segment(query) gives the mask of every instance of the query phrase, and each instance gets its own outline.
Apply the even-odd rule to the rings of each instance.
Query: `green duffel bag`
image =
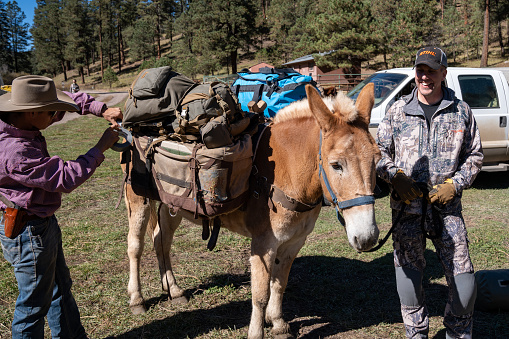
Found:
[[[129,95],[124,107],[123,118],[123,125],[129,127],[137,123],[161,120],[167,118],[173,121],[175,118],[175,113],[181,102],[188,92],[198,85],[197,83],[183,75],[173,71],[168,65],[164,67],[146,69],[141,71],[131,86],[129,91]]]
[[[475,276],[477,284],[477,295],[475,307],[478,311],[489,312],[509,311],[509,269],[499,269],[497,270],[482,270],[475,273]]]

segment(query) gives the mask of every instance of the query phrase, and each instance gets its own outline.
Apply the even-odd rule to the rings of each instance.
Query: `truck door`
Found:
[[[458,80],[461,93],[457,93],[458,97],[461,95],[462,99],[469,104],[476,119],[480,131],[482,144],[484,152],[484,164],[504,162],[509,160],[508,151],[509,147],[508,136],[508,121],[507,100],[502,81],[507,81],[497,73],[490,74],[478,74],[458,75]]]

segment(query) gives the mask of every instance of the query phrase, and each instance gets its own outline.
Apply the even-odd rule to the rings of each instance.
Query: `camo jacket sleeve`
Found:
[[[397,172],[398,168],[394,162],[394,151],[395,153],[393,126],[393,119],[394,115],[397,110],[402,110],[402,107],[405,103],[402,99],[393,104],[379,125],[377,131],[376,141],[381,153],[381,158],[377,164],[376,168],[377,174],[379,177],[387,182],[390,182],[392,178]]]
[[[465,189],[471,186],[482,167],[483,155],[480,134],[476,121],[470,108],[465,102],[459,100],[458,107],[458,113],[462,115],[466,122],[466,127],[465,129],[458,161],[458,165],[456,170],[452,177],[457,193],[461,192]]]

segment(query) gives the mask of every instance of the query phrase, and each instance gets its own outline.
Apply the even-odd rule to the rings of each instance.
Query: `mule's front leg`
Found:
[[[270,280],[272,269],[274,263],[276,251],[276,243],[275,239],[268,239],[264,237],[258,237],[252,239],[251,248],[251,256],[250,260],[251,266],[251,279],[252,301],[252,313],[248,333],[248,339],[259,339],[264,337],[264,322],[265,312],[270,296]]]
[[[135,314],[140,314],[145,312],[144,300],[141,292],[140,271],[140,261],[144,247],[144,239],[149,221],[153,222],[150,217],[155,211],[155,202],[149,200],[135,194],[132,190],[130,185],[126,185],[125,194],[125,200],[128,213],[129,222],[128,245],[128,252],[130,272],[129,274],[128,293],[130,300],[130,309]]]
[[[183,218],[179,215],[172,217],[167,205],[162,204],[159,211],[159,219],[158,226],[154,231],[152,236],[155,250],[157,255],[159,268],[161,279],[162,289],[168,293],[171,299],[175,302],[185,302],[189,301],[184,297],[184,291],[177,284],[172,270],[171,259],[171,248],[175,232]]]
[[[290,271],[293,261],[304,244],[306,237],[302,236],[279,246],[278,252],[272,272],[270,287],[270,297],[268,307],[267,305],[265,320],[273,324],[272,333],[280,338],[293,338],[290,332],[290,327],[283,317],[282,305],[284,292],[286,288]]]

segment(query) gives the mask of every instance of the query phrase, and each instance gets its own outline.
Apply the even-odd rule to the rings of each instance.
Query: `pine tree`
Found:
[[[27,50],[30,38],[29,33],[29,24],[24,22],[26,16],[19,7],[16,1],[9,1],[6,6],[6,21],[7,25],[3,28],[7,31],[8,39],[8,49],[10,53],[10,60],[13,68],[16,73],[19,71],[20,58],[23,56],[22,52]]]
[[[490,20],[490,0],[484,0],[484,18],[483,41],[482,54],[481,58],[480,67],[487,67],[488,65],[488,58],[489,42]]]
[[[116,74],[112,68],[110,67],[109,67],[104,71],[104,75],[102,81],[110,86],[108,87],[111,88],[112,84],[113,83],[118,81],[118,78]]]
[[[393,12],[394,14],[385,27],[390,32],[390,37],[386,43],[390,47],[389,51],[391,55],[390,59],[391,67],[407,67],[412,65],[416,53],[418,49],[426,45],[433,45],[442,46],[442,40],[437,37],[440,19],[440,12],[435,0],[424,0],[417,2],[413,0],[399,0],[394,3]]]
[[[190,26],[192,37],[192,51],[208,59],[212,53],[219,60],[226,60],[226,66],[231,66],[232,74],[237,72],[238,53],[240,49],[246,49],[252,44],[252,40],[257,32],[255,25],[255,10],[256,6],[252,0],[193,0],[190,4],[189,11],[186,19],[190,20]]]
[[[465,51],[465,38],[466,28],[463,17],[460,11],[460,0],[453,0],[446,3],[444,7],[444,18],[442,34],[442,40],[448,56],[449,63],[453,63],[457,61],[457,57]]]
[[[78,71],[81,78],[81,82],[85,84],[84,68],[88,63],[88,56],[91,51],[90,37],[92,33],[92,29],[89,18],[88,1],[86,0],[66,0],[65,6],[62,10],[62,14],[66,19],[65,24],[66,39],[64,55],[66,60],[71,61],[72,66],[78,68]]]
[[[125,33],[126,35],[128,45],[130,49],[129,56],[134,60],[145,60],[155,55],[154,48],[154,44],[155,30],[153,25],[150,19],[146,17],[142,17],[135,22],[134,26],[127,29]]]
[[[307,34],[307,38],[302,40],[299,44],[300,49],[309,53],[326,52],[326,56],[316,54],[315,60],[318,66],[331,69],[340,68],[346,68],[348,73],[360,74],[361,68],[361,63],[372,58],[376,55],[377,47],[374,31],[373,17],[370,12],[371,1],[363,0],[324,0],[317,9],[318,13],[309,13],[305,27]]]
[[[8,31],[5,29],[0,29],[0,66],[6,65],[7,66],[9,62],[9,50],[8,46],[9,42]],[[7,27],[8,24],[7,19],[6,7],[4,2],[0,0],[0,27]]]
[[[496,26],[497,35],[497,39],[500,47],[500,55],[504,57],[506,53],[504,43],[504,37],[502,31],[503,22],[507,20],[509,15],[509,2],[505,0],[495,0],[493,4],[492,3],[493,26]]]
[[[174,19],[173,15],[175,11],[176,6],[175,1],[171,0],[151,0],[147,1],[145,10],[147,15],[149,19],[152,23],[154,28],[154,38],[156,45],[156,54],[158,59],[161,58],[161,41],[165,28],[164,22],[167,21],[171,23]]]
[[[462,1],[459,9],[464,21],[465,36],[464,45],[467,60],[471,59],[472,55],[474,59],[479,59],[480,55],[480,50],[482,46],[483,18],[483,12],[479,4],[482,2],[476,1],[477,2]]]
[[[269,55],[274,63],[277,60],[289,61],[292,56],[296,57],[293,53],[297,44],[302,38],[304,19],[316,5],[316,1],[312,0],[272,0],[267,10],[267,23],[270,28],[269,36],[271,40],[277,42],[269,48]]]
[[[117,27],[114,19],[115,15],[115,2],[107,0],[93,0],[90,2],[91,10],[95,23],[95,30],[94,34],[96,38],[100,61],[101,71],[101,77],[104,77],[105,63],[106,61],[110,68],[114,63],[114,60],[117,54]]]
[[[33,26],[30,31],[33,37],[35,56],[37,63],[36,67],[40,71],[50,73],[55,76],[60,72],[64,72],[64,80],[67,80],[67,76],[64,56],[65,44],[65,36],[63,32],[62,25],[61,5],[59,0],[37,0],[37,6],[35,9]]]

